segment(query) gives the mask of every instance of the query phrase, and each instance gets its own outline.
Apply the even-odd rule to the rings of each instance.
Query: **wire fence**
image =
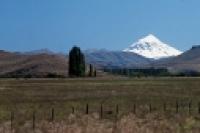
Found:
[[[189,101],[185,103],[177,101],[173,102],[175,103],[171,103],[163,102],[161,106],[154,105],[154,103],[150,103],[141,105],[142,104],[133,103],[132,105],[128,105],[129,107],[130,108],[125,108],[120,104],[116,104],[112,106],[108,106],[103,104],[100,104],[98,108],[96,106],[95,109],[89,104],[81,105],[83,106],[83,110],[78,109],[74,106],[69,107],[68,109],[70,110],[69,114],[89,115],[95,112],[99,114],[99,119],[110,119],[115,118],[126,113],[132,113],[136,115],[139,114],[144,113],[160,113],[167,114],[171,113],[173,114],[192,115],[200,115],[200,102],[196,102],[192,103],[193,102]],[[9,119],[7,115],[7,120],[11,121],[10,122],[10,131],[14,130],[19,117],[17,111],[13,110],[9,112]],[[36,110],[33,110],[27,113],[31,114],[28,121],[31,121],[32,125],[32,130],[35,130],[37,121],[39,120],[41,115],[37,115],[40,109]],[[49,111],[50,112],[47,121],[52,122],[56,121],[57,114],[58,114],[60,113],[58,112],[63,110],[58,110],[55,108],[50,108]]]

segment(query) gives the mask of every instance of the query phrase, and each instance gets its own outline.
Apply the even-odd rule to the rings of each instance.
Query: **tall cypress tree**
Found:
[[[69,76],[74,77],[81,77],[85,76],[85,59],[84,55],[81,51],[79,47],[74,46],[70,51],[69,54]]]

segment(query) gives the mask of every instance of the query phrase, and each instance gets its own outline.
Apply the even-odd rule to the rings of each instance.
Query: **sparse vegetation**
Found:
[[[0,79],[0,114],[1,132],[3,126],[10,128],[11,111],[14,111],[13,128],[20,133],[31,131],[33,113],[35,111],[36,131],[41,130],[42,133],[48,133],[47,129],[58,130],[65,129],[66,131],[70,130],[86,132],[85,128],[91,128],[90,132],[95,132],[95,129],[99,129],[99,131],[115,130],[120,133],[126,133],[133,130],[140,132],[147,130],[150,132],[158,132],[169,129],[170,133],[179,131],[184,132],[198,132],[199,128],[198,124],[200,115],[199,112],[200,92],[199,88],[200,84],[200,78],[194,78],[135,78],[131,79],[125,78],[118,78],[106,77],[102,78],[98,78],[58,79]],[[74,108],[73,124],[70,125],[68,118],[72,111]],[[103,120],[99,118],[100,105],[103,105]],[[89,115],[84,116],[87,103],[89,106]],[[52,118],[52,108],[54,108],[54,126],[50,121]],[[134,105],[136,105],[136,110],[134,115],[132,114]],[[178,103],[178,114],[176,111],[176,103]],[[164,113],[164,102],[166,105],[166,110]],[[118,105],[118,113],[116,113],[116,105]],[[93,118],[92,113],[98,114]],[[173,122],[177,124],[177,125],[171,123]],[[151,113],[150,110],[150,104],[151,106]]]

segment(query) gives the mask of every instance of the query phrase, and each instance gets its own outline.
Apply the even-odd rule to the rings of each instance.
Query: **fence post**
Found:
[[[190,116],[191,113],[191,107],[192,105],[191,100],[188,105],[188,110]]]
[[[198,104],[198,112],[200,115],[200,101]]]
[[[35,122],[36,116],[35,115],[35,111],[33,111],[33,115],[32,118],[33,116],[32,121],[32,127],[34,131],[35,129]]]
[[[178,101],[176,101],[176,113],[178,113],[179,109]]]
[[[13,129],[13,123],[14,117],[14,113],[15,112],[11,111],[10,122],[11,120],[11,133]]]
[[[151,114],[152,110],[152,107],[150,102],[149,107],[149,111]]]
[[[134,103],[133,108],[133,113],[136,114],[136,105]]]
[[[72,114],[74,114],[75,110],[73,105],[72,108]]]
[[[100,117],[102,120],[103,116],[103,105],[101,103],[100,112]]]
[[[54,119],[54,115],[55,111],[54,108],[52,108],[51,113],[51,120],[53,123]]]
[[[116,108],[116,115],[118,115],[119,111],[119,107],[117,103]]]
[[[90,105],[86,104],[86,114],[89,114],[89,106]]]
[[[166,112],[166,106],[167,106],[165,102],[163,105],[163,111]]]

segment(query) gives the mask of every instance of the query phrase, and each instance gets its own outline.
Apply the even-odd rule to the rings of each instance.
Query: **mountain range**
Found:
[[[141,67],[147,64],[151,63],[151,60],[135,53],[128,52],[116,51],[98,50],[90,52],[85,52],[86,60],[88,64],[93,64],[99,68],[128,68],[137,67]]]
[[[84,51],[86,59],[86,63],[95,65],[98,69],[107,68],[146,68],[153,67],[158,68],[163,67],[168,69],[171,71],[200,71],[200,46],[194,46],[189,50],[182,52],[165,43],[164,43],[151,34],[141,39],[140,39],[128,47],[123,50],[119,51],[111,51],[103,49],[104,50],[88,50]],[[38,50],[27,52],[11,52],[0,50],[0,77],[14,77],[17,75],[24,77],[24,75],[34,77],[45,77],[49,75],[53,76],[54,75],[60,75],[66,77],[68,73],[68,58],[66,54],[59,53],[55,53],[47,49]]]
[[[93,50],[89,52],[86,53],[87,57],[88,63],[97,64],[95,65],[105,67],[109,67],[132,68],[147,68],[151,67],[160,68],[166,68],[172,71],[200,71],[200,46],[193,46],[189,51],[188,49],[185,53],[159,40],[158,38],[151,34],[150,34],[145,37],[139,40],[132,44],[127,48],[121,51],[116,52],[116,51],[97,50]]]

